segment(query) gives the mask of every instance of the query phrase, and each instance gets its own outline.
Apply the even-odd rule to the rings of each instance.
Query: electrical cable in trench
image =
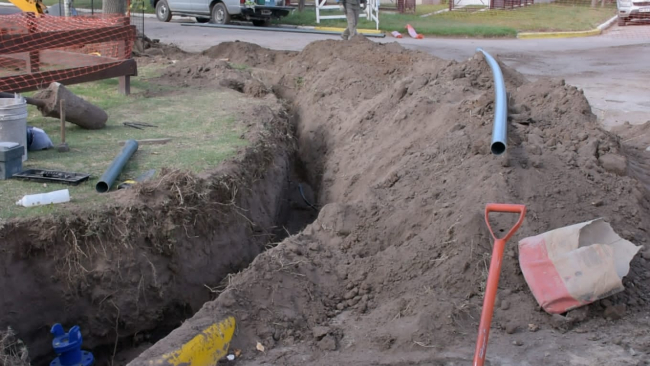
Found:
[[[316,211],[318,211],[318,208],[313,205],[313,204],[309,202],[305,196],[303,189],[301,184],[299,183],[298,187],[301,195],[306,204],[312,208]]]

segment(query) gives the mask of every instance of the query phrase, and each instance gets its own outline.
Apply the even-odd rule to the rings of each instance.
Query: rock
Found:
[[[523,346],[523,342],[519,340],[516,340],[512,342],[513,345],[518,346]]]
[[[613,306],[613,303],[608,299],[605,299],[601,300],[601,306],[605,308],[607,308]]]
[[[617,320],[621,318],[625,315],[626,309],[626,305],[624,304],[618,304],[616,305],[607,307],[604,312],[604,316],[606,319],[613,320]]]
[[[357,296],[358,294],[358,288],[354,288],[348,292],[344,295],[344,299],[349,300]]]
[[[592,202],[592,205],[596,207],[600,207],[603,206],[604,203],[603,200],[594,200],[596,201]]]
[[[333,335],[326,335],[322,340],[318,342],[318,346],[321,350],[328,351],[334,351],[337,349],[336,340]]]
[[[368,307],[368,303],[366,301],[362,301],[359,305],[359,307],[358,308],[361,313],[365,313],[367,311]]]
[[[575,323],[584,321],[587,317],[588,313],[588,308],[586,307],[581,307],[576,309],[575,309],[568,312],[567,316],[571,321]]]
[[[543,163],[541,158],[537,157],[531,157],[530,160],[531,164],[534,168],[538,168],[538,169],[543,167]]]
[[[326,336],[330,331],[330,327],[321,326],[317,326],[312,329],[312,333],[315,339],[320,340]]]
[[[625,157],[618,155],[609,153],[600,157],[599,160],[600,165],[606,170],[615,174],[623,176],[626,175],[627,169],[627,161]]]
[[[507,334],[514,334],[517,330],[518,328],[516,324],[513,324],[511,323],[506,326],[505,330]]]
[[[532,324],[528,324],[528,330],[531,332],[535,332],[539,330],[539,326],[535,324],[531,323]]]
[[[558,314],[553,314],[551,318],[551,325],[556,329],[564,332],[568,331],[569,327],[570,327],[571,323],[570,319],[567,318]]]
[[[529,133],[528,136],[528,142],[533,145],[542,146],[544,146],[544,142],[542,137],[539,134],[535,133]]]
[[[346,306],[345,305],[342,301],[341,303],[337,304],[336,309],[337,307],[337,310],[341,311],[345,309]]]
[[[505,300],[504,299],[501,303],[500,309],[505,311],[509,309],[510,308],[510,304],[509,301]]]

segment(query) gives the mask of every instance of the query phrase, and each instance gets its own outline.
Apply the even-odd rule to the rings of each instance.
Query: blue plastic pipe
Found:
[[[138,142],[134,140],[127,140],[121,152],[118,154],[109,167],[100,178],[99,182],[96,185],[96,191],[100,193],[108,192],[128,161],[138,148]]]
[[[480,48],[477,48],[477,52],[481,52],[491,68],[493,73],[495,96],[494,120],[491,147],[491,152],[495,155],[501,155],[506,151],[507,145],[507,95],[503,75],[498,63],[491,55]]]

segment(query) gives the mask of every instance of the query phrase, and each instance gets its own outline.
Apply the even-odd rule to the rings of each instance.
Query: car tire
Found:
[[[156,15],[157,19],[162,22],[168,22],[172,19],[172,14],[166,1],[164,0],[159,0],[155,7]]]
[[[216,24],[220,24],[224,25],[230,23],[230,16],[225,5],[223,3],[219,2],[219,3],[215,4],[212,10],[211,22]]]
[[[626,21],[623,17],[622,19],[619,15],[618,20],[618,26],[624,26],[626,25]]]
[[[208,23],[211,19],[212,18],[200,17],[195,17],[196,22],[199,23]]]
[[[270,20],[266,19],[264,20],[252,20],[253,25],[259,27],[265,27],[270,26],[271,22]]]

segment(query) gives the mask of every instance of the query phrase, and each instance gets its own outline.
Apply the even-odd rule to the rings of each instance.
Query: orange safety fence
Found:
[[[135,74],[135,62],[130,58],[135,37],[135,26],[130,25],[130,18],[121,15],[77,16],[65,17],[45,15],[36,16],[32,13],[21,13],[9,15],[0,15],[0,90],[13,92],[33,90],[55,81],[73,83],[131,74]]]

